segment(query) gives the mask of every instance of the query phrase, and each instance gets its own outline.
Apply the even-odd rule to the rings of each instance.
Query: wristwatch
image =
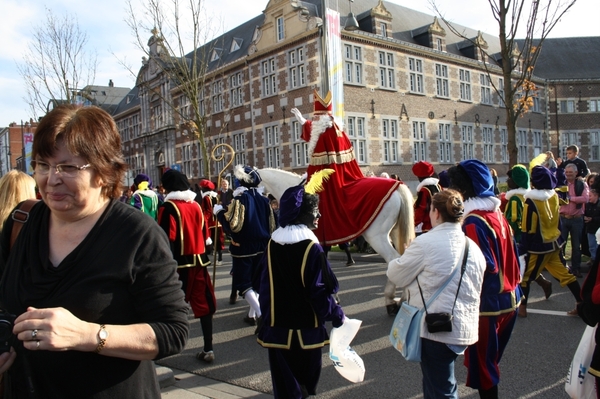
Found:
[[[108,332],[105,328],[105,324],[101,325],[100,324],[100,328],[97,335],[98,335],[98,339],[99,341],[95,352],[99,354],[104,347],[106,343],[106,341],[108,337]]]

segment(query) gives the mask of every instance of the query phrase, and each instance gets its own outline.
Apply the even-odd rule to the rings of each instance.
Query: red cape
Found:
[[[355,159],[352,145],[347,135],[335,123],[332,128],[328,128],[320,136],[312,154],[310,164],[307,170],[309,180],[314,172],[327,168],[336,170],[324,184],[324,190],[319,193],[319,209],[322,216],[319,221],[319,225],[315,233],[321,242],[329,245],[333,245],[348,242],[363,234],[378,215],[385,203],[401,183],[395,180],[375,177],[368,178],[364,176]],[[310,142],[312,121],[307,121],[303,126],[302,138]]]

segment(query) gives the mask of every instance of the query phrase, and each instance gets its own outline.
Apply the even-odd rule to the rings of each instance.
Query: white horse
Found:
[[[412,194],[406,185],[400,184],[395,192],[390,196],[373,222],[363,233],[366,240],[377,253],[382,256],[387,263],[399,257],[405,247],[414,237],[414,215]],[[262,184],[266,190],[279,200],[286,189],[301,183],[302,177],[297,174],[279,169],[266,168],[257,170],[262,179]],[[388,280],[384,290],[386,307],[395,304],[395,295],[396,287]],[[400,253],[395,249],[399,249]]]

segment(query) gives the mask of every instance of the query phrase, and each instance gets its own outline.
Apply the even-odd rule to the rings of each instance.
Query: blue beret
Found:
[[[465,170],[465,171],[471,180],[474,192],[478,197],[491,197],[495,196],[494,191],[494,182],[489,168],[482,162],[475,159],[463,161],[458,164]]]
[[[541,189],[552,190],[556,187],[557,181],[556,177],[550,170],[543,166],[535,166],[532,170],[531,174],[531,178],[533,186],[537,189]]]
[[[281,227],[285,227],[295,220],[299,216],[305,190],[303,185],[289,187],[283,194],[279,202],[279,223]]]

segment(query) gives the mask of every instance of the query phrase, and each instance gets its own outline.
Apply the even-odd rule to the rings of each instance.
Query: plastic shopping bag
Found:
[[[334,367],[341,376],[354,383],[364,381],[365,368],[363,360],[360,357],[350,346],[351,342],[360,328],[362,321],[354,319],[346,319],[342,326],[332,329],[330,335],[330,345],[329,358],[333,361]]]
[[[572,399],[596,399],[595,380],[594,376],[588,373],[589,366],[591,362],[592,356],[596,346],[595,337],[596,327],[587,326],[580,341],[570,366],[565,385],[565,390]]]

